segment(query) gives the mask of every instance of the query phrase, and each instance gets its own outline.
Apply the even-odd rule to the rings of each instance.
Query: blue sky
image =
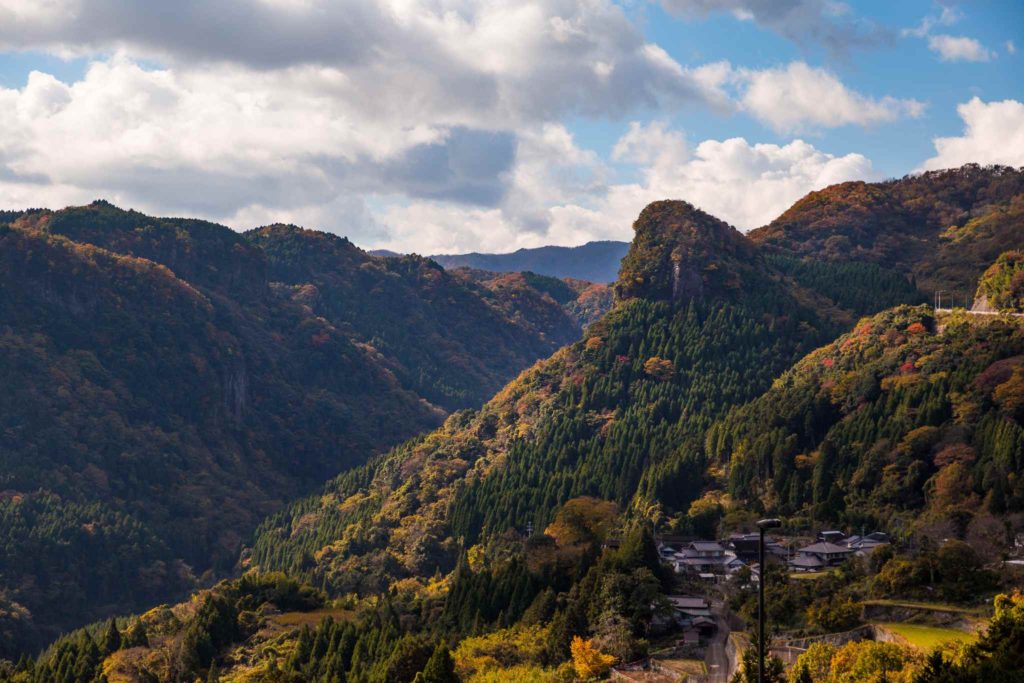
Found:
[[[629,237],[631,221],[646,202],[667,197],[686,199],[745,230],[769,221],[806,192],[843,180],[873,180],[970,162],[1024,165],[1024,103],[1020,77],[1024,45],[1024,2],[838,2],[831,0],[348,0],[342,3],[317,0],[184,0],[173,7],[128,0],[0,0],[0,207],[58,207],[99,198],[155,214],[199,216],[243,229],[280,220],[345,234],[364,246],[428,253],[489,250]]]

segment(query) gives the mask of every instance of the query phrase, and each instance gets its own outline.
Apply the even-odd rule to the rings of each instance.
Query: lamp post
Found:
[[[773,529],[781,526],[781,520],[773,518],[758,520],[759,536],[758,556],[759,564],[759,583],[758,626],[758,683],[765,683],[765,588],[766,574],[764,537],[766,529]]]

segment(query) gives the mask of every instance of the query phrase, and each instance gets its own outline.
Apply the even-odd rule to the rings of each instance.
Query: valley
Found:
[[[751,680],[757,587],[764,581],[772,642],[771,681],[845,682],[893,674],[924,683],[982,680],[1020,669],[1024,577],[1017,566],[1024,526],[1024,336],[1017,277],[1024,234],[1015,213],[1024,196],[1024,172],[969,166],[881,183],[839,185],[813,193],[749,236],[685,201],[654,201],[634,222],[634,237],[612,287],[545,275],[442,268],[426,258],[370,256],[343,239],[279,224],[240,234],[210,224],[144,217],[105,205],[13,216],[0,231],[8,296],[0,312],[14,394],[5,406],[2,513],[7,521],[0,620],[11,663],[0,668],[3,683],[126,681],[564,681],[670,672],[694,681]],[[780,517],[764,568],[751,555],[750,534],[764,516]],[[52,631],[97,621],[38,650],[30,645],[26,613]],[[987,314],[931,306],[936,289],[967,291]],[[108,549],[133,553],[58,576],[69,538],[80,556],[109,560]],[[55,615],[72,594],[100,600],[77,602],[76,624]],[[64,592],[36,590],[29,579],[40,575]],[[44,440],[30,436],[54,413]],[[124,600],[122,583],[140,592]]]

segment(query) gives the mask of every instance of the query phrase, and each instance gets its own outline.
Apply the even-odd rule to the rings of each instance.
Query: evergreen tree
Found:
[[[122,642],[121,634],[117,627],[115,618],[111,618],[103,638],[101,652],[106,656],[120,649]]]
[[[418,679],[424,683],[458,683],[459,679],[455,672],[455,665],[446,643],[442,641],[437,644],[421,675]]]

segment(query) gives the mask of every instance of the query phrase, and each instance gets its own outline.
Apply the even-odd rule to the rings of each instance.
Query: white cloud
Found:
[[[928,46],[930,50],[938,54],[941,60],[946,62],[955,61],[986,62],[996,57],[995,53],[984,47],[980,42],[975,39],[967,37],[940,34],[928,36]]]
[[[924,162],[921,169],[926,170],[956,167],[966,163],[997,164],[1019,167],[1024,165],[1024,103],[1016,100],[1006,100],[987,103],[976,97],[958,106],[957,110],[965,125],[963,135],[954,137],[941,137],[934,140],[936,155]]]
[[[706,140],[690,149],[681,131],[671,129],[665,122],[632,123],[614,147],[615,160],[636,165],[640,177],[636,182],[604,184],[599,180],[585,187],[574,187],[561,202],[550,202],[544,209],[543,229],[525,231],[508,210],[461,207],[433,202],[414,202],[390,207],[382,214],[389,240],[384,246],[398,250],[414,249],[422,253],[447,253],[477,249],[505,251],[548,244],[577,244],[596,239],[632,239],[631,225],[642,208],[651,201],[668,198],[684,199],[746,231],[767,223],[808,192],[841,181],[876,178],[870,161],[860,154],[830,155],[799,139],[786,145],[752,144],[743,139]],[[557,157],[558,144],[547,146],[547,153]],[[579,168],[590,168],[590,161],[582,159]]]
[[[1017,50],[1014,41],[1010,40],[1005,41],[1005,49],[1009,55],[1015,55]]]
[[[347,2],[272,2],[257,0],[181,1],[169,13],[163,3],[114,0],[48,0],[46,11],[31,8],[37,0],[0,0],[0,50],[45,50],[93,55],[122,49],[134,57],[153,59],[178,72],[216,65],[265,72],[305,67],[334,71],[338,82],[326,94],[360,101],[367,116],[398,111],[445,118],[448,124],[478,125],[485,116],[489,126],[568,114],[622,115],[635,106],[672,105],[701,98],[701,90],[663,50],[645,42],[637,28],[612,0],[498,0],[483,3],[466,0],[351,0]]]
[[[871,162],[860,155],[852,154],[838,157],[824,153],[800,139],[786,144],[753,144],[739,137],[723,140],[706,140],[689,149],[681,132],[671,130],[663,123],[634,124],[614,147],[617,159],[641,164],[641,181],[610,185],[603,195],[587,205],[572,204],[551,208],[551,236],[562,244],[578,244],[586,239],[632,239],[630,227],[644,205],[655,200],[682,199],[745,230],[767,223],[811,190],[847,180],[874,178]]]
[[[944,6],[938,16],[925,16],[917,27],[904,29],[900,32],[902,37],[909,37],[907,36],[922,38],[930,34],[931,30],[937,25],[946,26],[952,25],[960,21],[964,16],[962,12],[956,8],[951,6]]]
[[[834,127],[853,124],[864,126],[893,121],[904,117],[917,118],[925,109],[924,103],[911,99],[899,99],[888,96],[877,99],[863,95],[846,87],[835,75],[826,70],[812,67],[802,62],[793,62],[784,67],[759,71],[741,70],[738,77],[747,85],[742,97],[743,108],[780,132],[798,131],[807,127]]]
[[[622,202],[625,197],[634,194],[638,202],[632,207],[638,211],[646,201],[663,198],[684,199],[744,230],[750,229],[768,222],[809,191],[837,182],[873,177],[871,162],[861,155],[853,154],[838,157],[822,152],[800,139],[785,145],[752,144],[741,138],[703,141],[691,150],[684,149],[682,136],[655,123],[647,125],[634,124],[619,143],[620,154],[644,163],[642,184],[613,188],[609,193],[610,200]]]
[[[246,228],[244,220],[285,220],[289,214],[327,219],[320,226],[339,231],[381,229],[384,223],[331,215],[330,208],[345,207],[362,214],[369,196],[380,197],[375,206],[418,201],[450,202],[486,210],[500,207],[525,229],[537,231],[549,204],[600,176],[600,163],[566,147],[567,132],[553,122],[568,116],[618,117],[640,107],[677,107],[690,101],[724,106],[709,71],[684,69],[661,48],[648,44],[619,7],[607,0],[461,1],[401,0],[340,3],[228,0],[222,3],[183,1],[169,14],[157,3],[126,3],[115,0],[48,0],[42,3],[0,0],[0,48],[86,54],[114,50],[113,55],[97,55],[80,81],[63,83],[47,74],[33,73],[21,89],[0,89],[0,203],[6,208],[74,203],[101,196],[142,210],[203,216]],[[141,66],[144,59],[156,59],[161,67]]]
[[[34,72],[22,89],[0,89],[0,205],[5,208],[81,203],[100,197],[147,212],[206,217],[242,228],[280,220],[350,235],[361,244],[434,252],[578,243],[597,238],[629,238],[629,227],[644,203],[671,195],[688,199],[745,228],[767,221],[794,199],[827,181],[870,175],[870,162],[857,155],[832,157],[799,140],[783,146],[749,144],[745,140],[705,141],[690,149],[683,134],[662,123],[633,124],[613,150],[616,161],[637,166],[642,182],[620,183],[596,154],[579,146],[561,121],[573,116],[614,118],[652,109],[670,113],[693,102],[725,112],[745,110],[779,130],[874,124],[920,113],[921,103],[888,97],[877,99],[849,90],[832,73],[799,62],[766,71],[735,69],[727,61],[686,67],[644,37],[612,0],[399,0],[328,3],[312,0],[184,0],[169,14],[159,4],[112,0],[0,1],[0,48],[89,55],[93,61],[82,79],[68,83]],[[803,21],[796,13],[773,14],[769,3],[757,2],[731,8],[784,33]],[[850,19],[836,4],[794,0],[794,6],[814,9],[822,36]]]

